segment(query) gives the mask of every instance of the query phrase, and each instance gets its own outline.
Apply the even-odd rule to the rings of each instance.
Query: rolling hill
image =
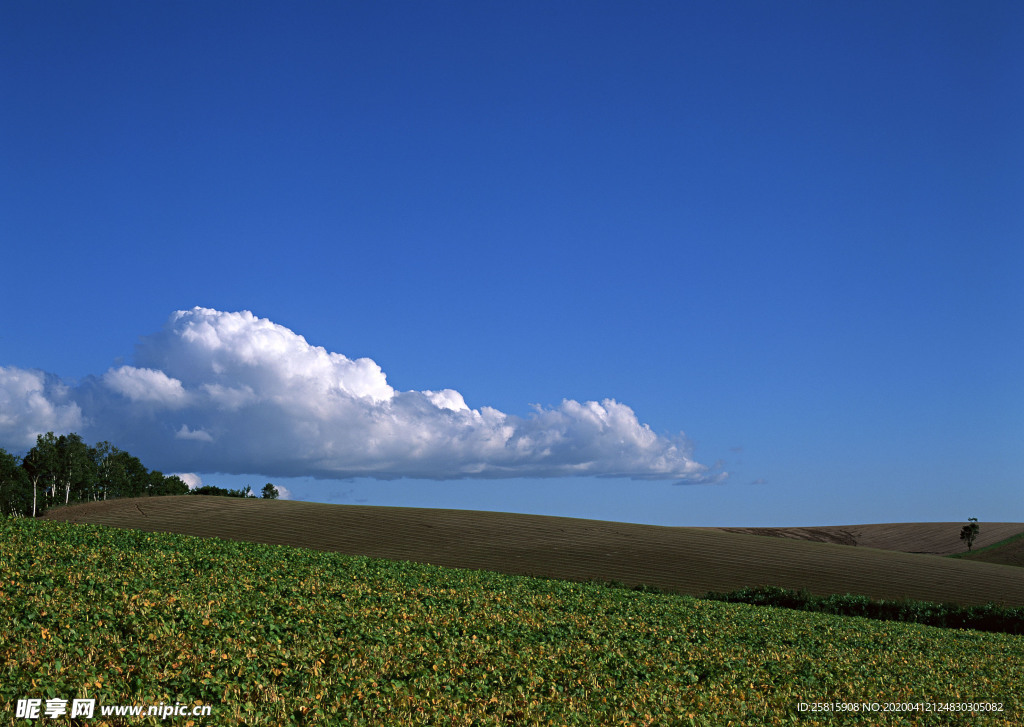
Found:
[[[966,546],[959,538],[960,529],[965,523],[886,523],[862,525],[780,528],[717,528],[726,532],[738,533],[832,543],[912,553],[921,553],[945,556],[966,551]],[[975,549],[985,548],[1024,532],[1024,523],[984,523],[974,545]]]
[[[942,558],[932,555],[787,537],[771,537],[712,528],[667,527],[548,516],[456,510],[343,505],[218,497],[175,496],[88,503],[47,512],[49,519],[292,546],[356,555],[577,581],[618,581],[632,586],[641,584],[692,595],[764,585],[807,590],[813,594],[858,593],[877,599],[905,598],[970,605],[991,602],[1009,606],[1024,606],[1024,570],[1008,565]],[[880,533],[895,526],[863,526],[877,541],[924,547],[929,540]],[[1007,524],[1007,530],[1024,531],[1024,525]],[[986,523],[982,531],[996,530]],[[930,526],[917,529],[930,534]]]
[[[971,553],[962,556],[963,560],[1009,565],[1019,567],[1024,566],[1024,532],[996,545],[980,551],[976,549]]]

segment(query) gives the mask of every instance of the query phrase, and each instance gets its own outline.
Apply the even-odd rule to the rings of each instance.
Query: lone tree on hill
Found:
[[[969,524],[962,527],[960,535],[961,540],[966,541],[969,551],[972,549],[973,542],[977,537],[980,530],[977,518],[969,518]]]
[[[278,499],[279,494],[276,487],[271,483],[267,483],[262,490],[262,499]]]

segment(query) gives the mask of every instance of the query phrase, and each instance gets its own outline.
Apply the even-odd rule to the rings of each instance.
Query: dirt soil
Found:
[[[49,511],[48,519],[311,548],[350,554],[577,581],[618,581],[630,586],[644,584],[692,596],[763,585],[807,590],[814,594],[857,593],[876,598],[966,603],[1000,603],[1024,606],[1024,568],[917,554],[951,552],[960,544],[957,523],[760,529],[669,527],[508,513],[344,505],[220,497],[174,496],[86,504]],[[1024,524],[981,524],[981,544],[1024,531]]]
[[[776,528],[741,528],[725,527],[717,529],[727,532],[840,544],[910,553],[920,553],[938,555],[949,555],[968,551],[965,543],[959,539],[960,530],[966,523],[947,522],[943,523],[893,523],[838,526]],[[979,523],[981,529],[973,547],[979,549],[1024,532],[1024,523]]]

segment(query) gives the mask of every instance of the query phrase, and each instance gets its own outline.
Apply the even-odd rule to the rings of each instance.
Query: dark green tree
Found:
[[[230,492],[226,489],[211,485],[202,485],[191,489],[188,494],[200,496],[228,496]]]
[[[146,494],[146,490],[149,483],[149,473],[145,467],[138,458],[125,451],[117,451],[111,455],[110,462],[109,477],[110,497],[140,497]]]
[[[204,485],[192,489],[188,494],[197,495],[236,497],[244,498],[253,496],[250,485],[243,489],[228,489],[210,485]]]
[[[164,494],[163,490],[166,478],[162,472],[157,470],[153,470],[148,473],[145,491],[145,495],[150,496],[158,496]]]
[[[969,524],[962,527],[960,535],[961,540],[966,541],[969,551],[972,549],[972,546],[980,531],[977,518],[969,518]]]
[[[36,517],[45,509],[46,495],[48,489],[51,495],[56,485],[58,464],[57,449],[57,438],[52,431],[44,435],[37,435],[36,445],[23,457],[22,466],[28,475],[32,488],[32,517]],[[42,488],[43,498],[39,498],[39,492]]]
[[[261,493],[263,499],[278,499],[279,494],[277,488],[271,483],[267,483],[263,488]]]
[[[18,458],[0,448],[0,515],[26,516],[30,513],[32,504],[31,487],[28,475]]]
[[[186,483],[176,475],[166,476],[161,472],[148,470],[138,458],[106,441],[102,441],[93,446],[86,445],[81,436],[74,433],[57,436],[52,431],[44,435],[37,435],[36,444],[20,461],[21,474],[16,481],[24,485],[25,513],[36,517],[55,504],[69,504],[73,502],[143,496],[188,494],[189,489]],[[5,480],[0,479],[0,512],[3,512],[5,492]],[[248,489],[229,492],[235,496],[253,496]],[[4,472],[3,467],[7,460],[0,462],[0,473]]]
[[[63,495],[63,504],[68,504],[73,500],[78,501],[90,499],[96,478],[95,463],[89,448],[78,434],[72,433],[67,435],[61,435],[56,441],[56,467],[55,490],[51,494],[53,500],[59,502],[61,491]]]
[[[155,496],[188,494],[189,488],[185,482],[175,475],[164,476],[162,473],[154,471],[150,476],[150,485],[149,494]]]
[[[110,493],[111,482],[113,477],[113,456],[120,451],[108,441],[101,441],[89,450],[95,472],[95,476],[92,499],[105,501]]]

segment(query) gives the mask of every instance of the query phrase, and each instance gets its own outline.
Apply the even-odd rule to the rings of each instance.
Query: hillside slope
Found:
[[[962,560],[1009,565],[1019,567],[1024,566],[1024,538],[1017,538],[999,546],[986,550],[978,551],[962,556]]]
[[[965,523],[893,523],[834,526],[780,528],[741,528],[727,527],[718,529],[727,532],[842,544],[912,553],[924,553],[944,556],[967,551],[966,545],[959,538],[960,531]],[[983,548],[1024,532],[1024,523],[981,523],[981,530],[974,544],[974,549]]]
[[[170,532],[303,547],[374,557],[571,580],[615,580],[631,585],[642,584],[693,595],[759,585],[805,588],[813,594],[858,593],[874,598],[900,598],[968,604],[992,602],[1024,607],[1024,568],[785,538],[769,538],[714,529],[665,527],[557,517],[473,511],[360,506],[216,497],[177,496],[88,503],[49,512],[48,518],[159,532]]]

